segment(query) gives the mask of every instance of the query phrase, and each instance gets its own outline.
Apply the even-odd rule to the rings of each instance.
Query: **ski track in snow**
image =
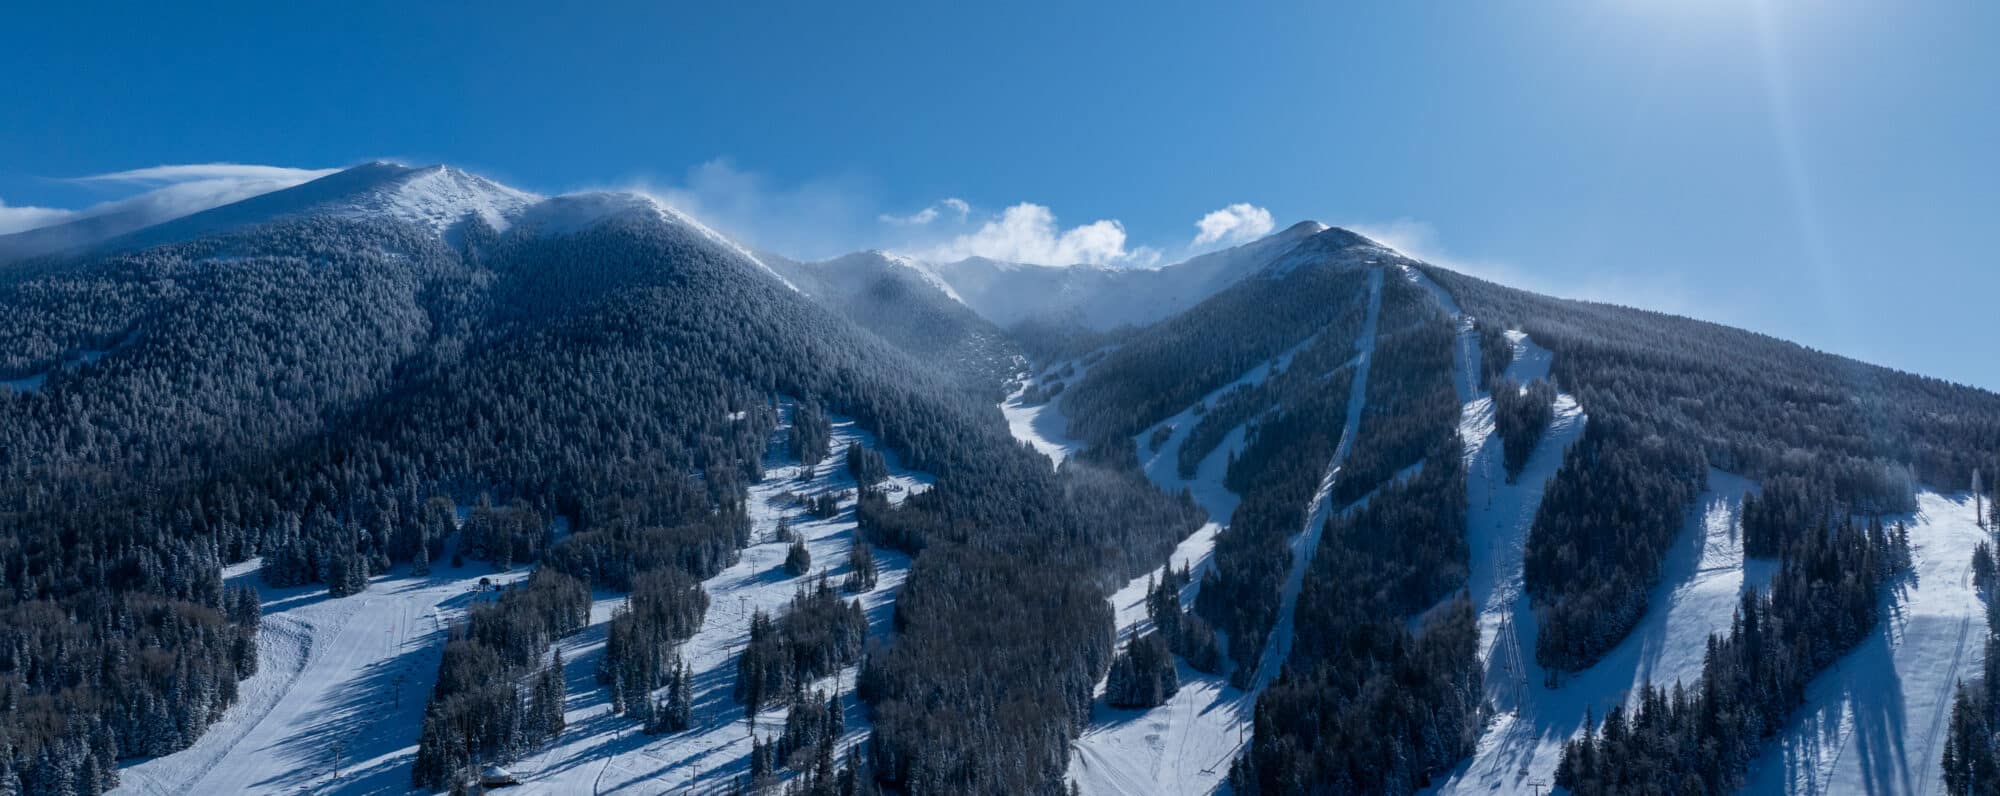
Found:
[[[396,793],[407,791],[423,710],[436,677],[445,628],[471,604],[497,594],[476,588],[482,576],[502,585],[526,577],[526,569],[500,572],[480,561],[461,567],[435,566],[430,576],[413,576],[404,568],[373,579],[367,592],[340,599],[329,598],[323,586],[269,588],[256,576],[257,560],[229,567],[224,573],[231,583],[255,582],[265,607],[258,634],[259,672],[240,682],[238,701],[189,748],[166,756],[132,762],[121,769],[119,794],[189,794],[297,792]]]
[[[1767,583],[1773,563],[1744,561],[1737,518],[1743,496],[1755,488],[1750,481],[1715,469],[1708,472],[1708,483],[1663,564],[1661,583],[1651,592],[1649,609],[1637,628],[1601,661],[1549,688],[1535,659],[1536,617],[1524,588],[1522,554],[1544,492],[1589,418],[1571,394],[1557,393],[1552,420],[1514,482],[1506,479],[1491,397],[1479,388],[1480,343],[1475,319],[1462,312],[1450,295],[1416,268],[1402,266],[1404,277],[1428,290],[1459,327],[1454,379],[1462,404],[1460,427],[1468,477],[1469,594],[1478,614],[1487,698],[1497,714],[1479,739],[1472,758],[1438,780],[1433,793],[1532,794],[1548,789],[1564,742],[1581,729],[1586,709],[1599,716],[1647,682],[1694,681],[1700,674],[1706,638],[1711,632],[1726,632],[1743,588]],[[1553,355],[1519,331],[1506,332],[1512,355],[1504,377],[1517,385],[1548,378]]]
[[[124,766],[117,794],[324,793],[407,793],[422,715],[438,670],[446,628],[476,600],[491,599],[497,592],[476,590],[480,577],[502,585],[527,577],[527,568],[498,573],[482,561],[455,568],[439,564],[426,578],[400,571],[374,579],[367,592],[342,599],[328,598],[323,586],[271,588],[256,581],[256,560],[224,570],[231,583],[257,582],[265,610],[259,629],[259,671],[241,683],[238,701],[188,749]],[[736,654],[747,638],[748,616],[758,608],[777,615],[801,586],[823,571],[837,583],[847,572],[847,553],[857,526],[852,500],[836,519],[815,520],[782,494],[812,495],[855,488],[841,453],[850,440],[874,449],[876,441],[849,419],[834,417],[831,455],[811,481],[798,481],[799,463],[785,458],[784,425],[774,435],[766,456],[766,477],[749,489],[753,541],[738,563],[703,584],[712,601],[701,630],[680,649],[694,670],[696,727],[683,733],[646,737],[634,720],[609,714],[609,694],[594,678],[609,620],[625,596],[602,591],[592,605],[590,627],[558,643],[566,659],[567,728],[555,744],[503,765],[520,777],[522,794],[720,792],[748,769],[749,737],[741,706],[733,700]],[[888,633],[893,596],[908,573],[909,557],[877,547],[878,586],[861,597],[874,638]],[[807,537],[816,575],[794,579],[781,572],[787,545],[775,539],[780,516]],[[838,679],[847,711],[845,744],[861,742],[869,732],[865,712],[852,693],[856,666],[816,684],[831,693]],[[933,479],[902,467],[893,452],[883,451],[891,467],[891,500],[898,502]],[[773,737],[784,724],[785,707],[761,712],[757,732]],[[341,760],[335,777],[335,742]]]
[[[1480,738],[1473,757],[1439,780],[1432,793],[1527,794],[1547,792],[1564,743],[1581,730],[1586,709],[1601,717],[1609,707],[1626,702],[1644,685],[1698,682],[1708,634],[1727,633],[1743,590],[1767,587],[1778,562],[1744,557],[1740,537],[1740,504],[1756,483],[1713,468],[1675,546],[1669,549],[1645,616],[1631,634],[1594,666],[1563,678],[1557,688],[1544,687],[1542,669],[1534,662],[1535,618],[1521,584],[1521,555],[1544,489],[1588,420],[1571,395],[1558,394],[1554,419],[1514,484],[1505,482],[1490,398],[1477,392],[1478,339],[1473,324],[1443,290],[1413,268],[1404,275],[1429,289],[1461,326],[1458,366],[1469,491],[1471,572],[1468,586],[1479,615],[1487,691],[1497,715]],[[1916,572],[1886,596],[1882,623],[1875,633],[1809,686],[1807,702],[1751,769],[1746,794],[1941,794],[1939,754],[1956,680],[1980,667],[1984,644],[1977,631],[1984,614],[1970,583],[1971,548],[1986,535],[1975,523],[1969,499],[1921,492],[1919,513],[1909,517]],[[1505,375],[1518,385],[1548,376],[1553,356],[1517,330],[1506,332],[1514,355]]]
[[[1241,745],[1260,689],[1272,679],[1290,646],[1292,610],[1330,507],[1331,488],[1358,428],[1379,311],[1382,271],[1372,273],[1366,320],[1356,341],[1355,374],[1343,438],[1313,499],[1305,526],[1290,541],[1294,562],[1284,587],[1281,615],[1260,658],[1259,675],[1248,692],[1229,685],[1225,676],[1203,674],[1177,659],[1180,688],[1164,705],[1145,710],[1114,709],[1096,701],[1091,722],[1076,742],[1067,774],[1087,794],[1207,794],[1222,788],[1230,765]],[[1145,473],[1168,492],[1188,489],[1212,519],[1176,547],[1167,566],[1192,568],[1194,580],[1182,592],[1183,605],[1191,605],[1199,592],[1201,574],[1211,560],[1214,542],[1241,499],[1222,485],[1229,454],[1242,448],[1246,428],[1239,426],[1202,460],[1193,479],[1180,478],[1176,454],[1199,417],[1190,408],[1136,436]],[[1157,570],[1130,582],[1112,596],[1119,639],[1150,627],[1143,602],[1148,581],[1163,574]],[[1273,362],[1266,362],[1204,397],[1199,404],[1207,406],[1237,386],[1259,384],[1271,374]],[[1316,339],[1314,335],[1275,358],[1280,369]],[[1148,441],[1155,428],[1171,426],[1169,439],[1154,451]]]
[[[1084,362],[1087,356],[1051,365],[1039,375],[1031,371],[1021,373],[1022,386],[1001,403],[1001,410],[1009,426],[1010,433],[1018,440],[1026,442],[1051,460],[1053,467],[1060,467],[1063,461],[1082,447],[1080,442],[1070,439],[1066,433],[1068,420],[1060,407],[1062,394],[1033,404],[1025,402],[1023,396],[1028,387],[1037,384],[1062,384],[1065,390],[1082,380],[1091,366]],[[1049,378],[1066,367],[1074,368],[1073,373],[1067,377]]]
[[[1901,518],[1910,521],[1913,573],[1889,586],[1878,626],[1858,645],[1808,686],[1805,702],[1750,769],[1746,794],[1907,794],[1927,796],[1943,793],[1941,758],[1953,693],[1958,680],[1976,675],[1984,664],[1984,611],[1971,581],[1971,554],[1976,543],[1993,537],[1978,526],[1970,496],[1919,492],[1917,513]]]
[[[1277,677],[1292,648],[1295,610],[1304,579],[1319,544],[1328,513],[1332,510],[1331,492],[1342,468],[1351,453],[1364,411],[1368,376],[1374,353],[1382,288],[1383,270],[1378,268],[1370,270],[1370,297],[1365,319],[1357,344],[1358,350],[1342,434],[1308,510],[1304,526],[1291,542],[1292,563],[1281,594],[1280,609],[1269,640],[1263,649],[1252,690],[1259,692]]]
[[[721,793],[748,771],[751,737],[742,706],[733,698],[738,653],[747,641],[749,618],[758,609],[779,617],[801,586],[810,586],[822,572],[837,586],[848,572],[847,556],[857,529],[853,500],[846,501],[839,516],[826,520],[813,519],[787,493],[809,496],[855,489],[842,452],[850,441],[882,452],[890,467],[890,500],[896,503],[933,483],[931,476],[904,468],[895,453],[883,449],[851,419],[830,415],[834,425],[831,452],[811,481],[797,480],[803,468],[786,453],[787,422],[774,431],[765,458],[765,478],[749,487],[748,507],[753,544],[743,550],[739,562],[702,583],[711,603],[700,630],[679,648],[692,670],[695,727],[677,734],[646,736],[635,719],[611,714],[608,691],[594,679],[612,613],[625,596],[603,593],[593,605],[591,626],[561,642],[567,680],[566,730],[554,745],[531,753],[507,768],[523,781],[510,793],[533,794],[618,793],[624,794]],[[898,552],[878,547],[874,550],[879,576],[876,588],[862,595],[843,594],[843,599],[860,598],[869,619],[871,639],[889,634],[894,595],[907,577],[910,559]],[[857,666],[849,666],[814,685],[831,694],[838,684],[845,710],[846,733],[840,747],[863,742],[870,730],[865,710],[853,694]],[[788,544],[778,539],[776,527],[781,517],[806,538],[814,566],[812,575],[792,578],[782,570]],[[788,708],[781,706],[760,712],[755,729],[759,736],[775,738],[782,728]]]

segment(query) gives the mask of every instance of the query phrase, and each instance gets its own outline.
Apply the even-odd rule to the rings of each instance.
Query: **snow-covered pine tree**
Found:
[[[850,572],[842,586],[849,593],[859,593],[873,590],[878,582],[879,575],[871,547],[857,534],[854,538],[849,557]]]
[[[784,563],[784,570],[789,574],[795,577],[805,575],[811,571],[812,563],[811,555],[802,538],[798,538],[792,544],[788,550]]]

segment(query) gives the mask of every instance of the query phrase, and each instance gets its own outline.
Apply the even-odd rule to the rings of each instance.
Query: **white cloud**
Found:
[[[168,165],[73,178],[63,181],[82,184],[152,186],[152,190],[78,209],[0,206],[0,234],[26,231],[93,217],[117,215],[128,217],[127,229],[146,226],[295,185],[335,172],[331,169],[316,170],[246,164],[214,163],[202,164]]]
[[[867,198],[866,182],[857,178],[822,178],[794,184],[783,184],[760,172],[740,168],[729,158],[716,158],[689,169],[683,179],[669,185],[644,178],[609,187],[619,190],[632,190],[651,195],[724,234],[755,249],[806,259],[832,257],[877,244],[876,208]]]
[[[1067,229],[1060,228],[1052,211],[1045,206],[1024,202],[1005,209],[999,217],[988,221],[975,231],[957,236],[934,249],[928,256],[940,260],[955,260],[975,256],[999,260],[1049,265],[1092,264],[1118,264],[1149,265],[1158,260],[1158,252],[1146,247],[1127,249],[1127,236],[1123,225],[1115,220],[1103,219]]]
[[[917,226],[926,225],[937,218],[939,214],[936,208],[932,206],[906,216],[899,216],[891,214],[883,214],[878,217],[881,222],[903,226]]]
[[[877,217],[881,222],[899,226],[922,226],[927,225],[948,213],[956,217],[955,220],[962,222],[968,218],[971,210],[969,203],[957,198],[947,197],[914,213],[906,215],[883,214]]]
[[[224,163],[166,165],[73,178],[73,182],[94,183],[172,184],[211,180],[221,180],[263,182],[301,182],[329,174],[334,170],[317,170],[250,164]]]
[[[1195,223],[1199,231],[1193,242],[1195,247],[1217,242],[1234,243],[1247,242],[1269,233],[1274,227],[1272,215],[1267,209],[1246,203],[1236,203],[1208,213]]]
[[[7,234],[28,230],[59,223],[71,215],[71,211],[59,209],[27,206],[9,206],[0,200],[0,234]]]

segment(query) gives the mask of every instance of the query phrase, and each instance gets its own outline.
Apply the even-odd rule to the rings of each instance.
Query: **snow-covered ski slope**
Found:
[[[806,514],[801,498],[855,489],[842,452],[851,441],[882,451],[889,464],[888,498],[895,503],[934,482],[929,475],[907,469],[853,420],[833,415],[832,453],[810,480],[799,480],[803,467],[786,452],[789,419],[773,433],[765,460],[765,478],[749,488],[748,511],[752,525],[752,545],[743,551],[739,562],[702,583],[711,603],[700,630],[679,649],[693,671],[695,726],[684,732],[647,737],[635,719],[611,714],[608,691],[594,679],[611,616],[624,597],[607,595],[593,605],[591,626],[561,643],[568,681],[567,729],[552,746],[532,753],[507,768],[523,781],[509,792],[525,794],[639,794],[724,793],[739,776],[748,775],[752,733],[742,707],[733,697],[738,653],[747,641],[749,619],[758,609],[779,617],[798,590],[824,573],[837,585],[848,572],[847,556],[857,530],[853,500],[845,501],[839,516],[821,521]],[[892,601],[908,573],[909,557],[877,547],[878,586],[859,597],[869,618],[871,639],[890,633]],[[855,666],[815,684],[830,694],[838,686],[845,709],[846,735],[839,748],[863,741],[870,730],[865,711],[853,695]],[[806,538],[814,573],[799,578],[783,571],[788,544],[778,539],[777,525],[782,518]],[[754,729],[762,737],[775,737],[783,727],[787,708],[763,710]]]
[[[1011,435],[1051,459],[1053,466],[1057,467],[1081,447],[1081,443],[1066,436],[1067,419],[1060,407],[1062,395],[1030,403],[1024,399],[1027,388],[1038,384],[1046,388],[1060,383],[1065,390],[1083,379],[1091,365],[1084,362],[1089,356],[1057,363],[1043,370],[1039,375],[1031,371],[1024,371],[1020,377],[1021,385],[1001,403],[1001,409],[1008,424]],[[1058,376],[1065,368],[1070,368],[1070,375]]]
[[[1292,648],[1295,611],[1304,580],[1332,507],[1332,490],[1358,436],[1366,401],[1368,376],[1375,348],[1382,291],[1383,270],[1376,268],[1369,271],[1369,299],[1362,330],[1358,338],[1355,371],[1351,384],[1342,434],[1309,507],[1304,525],[1291,541],[1291,565],[1281,592],[1280,611],[1261,657],[1253,684],[1254,691],[1260,691],[1277,677]]]
[[[1767,587],[1777,561],[1744,557],[1740,535],[1741,502],[1757,485],[1740,476],[1712,469],[1676,545],[1669,550],[1646,616],[1627,638],[1596,664],[1549,689],[1534,658],[1535,618],[1521,584],[1521,554],[1546,484],[1587,421],[1572,396],[1558,394],[1554,419],[1514,484],[1504,479],[1490,398],[1477,391],[1478,337],[1449,295],[1413,268],[1405,275],[1429,288],[1448,312],[1460,318],[1459,384],[1465,403],[1460,426],[1468,454],[1470,593],[1479,611],[1488,694],[1496,713],[1471,759],[1438,783],[1436,793],[1523,794],[1547,792],[1564,742],[1581,730],[1586,709],[1600,716],[1647,684],[1694,683],[1700,676],[1707,635],[1727,632],[1744,589]],[[1919,512],[1909,518],[1916,572],[1886,596],[1882,627],[1809,688],[1808,701],[1752,770],[1746,792],[1756,794],[1941,794],[1939,756],[1954,683],[1982,665],[1981,607],[1970,583],[1971,548],[1983,537],[1969,500],[1922,492]],[[1547,377],[1553,356],[1519,331],[1510,331],[1513,357],[1505,375],[1516,384]]]
[[[1971,557],[1975,544],[1993,537],[1978,525],[1970,496],[1919,492],[1917,514],[1902,518],[1909,521],[1914,574],[1890,585],[1877,629],[1807,688],[1807,700],[1751,770],[1746,792],[1756,794],[1825,794],[1930,795],[1943,793],[1941,759],[1956,682],[1981,672],[1984,656],[1984,610],[1971,582]]]
[[[240,699],[191,748],[134,764],[122,769],[119,794],[406,793],[423,712],[437,673],[446,629],[472,602],[497,595],[478,586],[482,577],[501,586],[526,577],[526,568],[497,573],[484,562],[436,566],[430,576],[409,576],[404,568],[375,579],[363,594],[332,600],[321,586],[277,589],[261,585],[252,562],[226,571],[232,583],[258,583],[265,609],[259,632],[260,671],[242,682]],[[754,543],[737,563],[703,584],[712,602],[701,630],[681,647],[695,673],[697,726],[687,732],[649,738],[634,720],[610,714],[608,693],[593,679],[609,620],[625,597],[603,592],[592,606],[590,627],[560,643],[566,663],[568,729],[555,743],[505,767],[522,779],[521,794],[721,792],[748,767],[749,737],[741,706],[733,700],[736,654],[747,638],[748,616],[757,609],[779,614],[800,586],[824,571],[837,583],[847,572],[847,554],[856,529],[852,500],[833,520],[812,519],[794,497],[853,490],[841,452],[851,440],[876,449],[876,440],[849,419],[834,417],[831,459],[820,463],[816,478],[801,482],[798,462],[785,458],[785,425],[773,435],[764,479],[750,488],[749,507]],[[874,636],[888,633],[892,598],[908,572],[907,556],[877,548],[878,585],[861,597]],[[780,517],[807,537],[815,575],[792,579],[781,570],[787,545],[775,539]],[[889,496],[894,503],[932,483],[930,476],[906,469],[892,452],[884,451],[891,473]],[[852,697],[853,666],[838,676],[846,705],[847,742],[859,743],[869,731],[864,710]],[[763,712],[757,731],[774,736],[784,723],[784,708]],[[831,693],[836,677],[818,684]]]
[[[1662,580],[1639,627],[1599,663],[1549,688],[1534,657],[1536,618],[1523,584],[1522,555],[1545,489],[1588,421],[1573,395],[1557,393],[1552,421],[1513,483],[1506,479],[1491,397],[1479,385],[1480,344],[1476,321],[1462,312],[1450,295],[1417,269],[1404,266],[1403,276],[1427,289],[1459,326],[1454,378],[1462,401],[1460,432],[1465,449],[1468,490],[1469,593],[1479,617],[1487,696],[1497,715],[1483,733],[1473,757],[1438,783],[1437,793],[1528,794],[1547,791],[1564,742],[1581,729],[1586,708],[1599,716],[1645,682],[1693,681],[1700,673],[1707,635],[1726,631],[1745,582],[1760,585],[1769,578],[1769,565],[1745,567],[1737,521],[1743,495],[1755,487],[1747,480],[1715,470],[1663,566]],[[1517,385],[1547,378],[1554,356],[1520,331],[1506,332],[1512,351],[1505,377]]]
[[[320,585],[276,589],[261,584],[254,560],[224,572],[232,584],[257,583],[265,612],[259,626],[259,670],[241,683],[239,700],[187,750],[125,766],[117,794],[401,793],[407,790],[424,708],[435,680],[447,627],[472,603],[496,595],[478,585],[482,577],[503,585],[526,576],[525,569],[497,573],[484,562],[468,562],[464,567],[436,566],[429,576],[413,576],[404,568],[374,579],[364,593],[333,600]]]
[[[1258,691],[1273,678],[1288,651],[1297,596],[1330,507],[1330,490],[1358,428],[1380,305],[1382,271],[1371,273],[1368,306],[1352,367],[1356,368],[1343,438],[1314,497],[1303,529],[1291,539],[1293,564],[1284,585],[1279,619],[1265,650],[1251,691],[1230,687],[1226,677],[1201,673],[1178,660],[1179,691],[1164,704],[1148,710],[1123,710],[1095,703],[1091,722],[1076,742],[1068,774],[1084,794],[1210,794],[1223,786],[1231,762],[1246,738]],[[1212,519],[1177,546],[1167,566],[1191,568],[1195,579],[1182,593],[1183,605],[1194,604],[1203,570],[1209,565],[1217,533],[1223,532],[1240,499],[1223,485],[1228,455],[1241,449],[1246,429],[1239,425],[1199,464],[1195,477],[1183,480],[1177,471],[1177,452],[1197,419],[1192,407],[1135,437],[1142,454],[1142,466],[1153,481],[1167,491],[1189,490]],[[1163,573],[1157,571],[1133,580],[1112,596],[1120,639],[1149,627],[1143,601],[1148,582]],[[1260,384],[1271,375],[1273,363],[1267,362],[1202,398],[1204,406],[1239,386]],[[1147,442],[1159,425],[1172,426],[1171,437],[1155,452]],[[1317,338],[1310,337],[1276,359],[1280,369]]]

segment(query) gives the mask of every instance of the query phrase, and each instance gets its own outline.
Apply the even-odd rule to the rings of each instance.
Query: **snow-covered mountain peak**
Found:
[[[1346,267],[1412,260],[1396,250],[1360,234],[1344,228],[1321,225],[1322,229],[1306,237],[1262,270],[1262,275],[1269,278],[1279,278],[1291,273],[1301,266],[1321,264]],[[1299,229],[1302,225],[1296,225],[1291,229]]]
[[[428,227],[442,234],[472,215],[477,215],[496,230],[505,231],[531,206],[543,200],[539,195],[514,189],[450,166],[438,165],[416,168],[378,161],[347,170],[360,176],[381,175],[373,186],[317,208],[330,214],[387,218]]]
[[[907,269],[954,301],[962,304],[966,303],[951,284],[941,277],[930,263],[913,257],[881,249],[874,249],[858,253],[847,257],[867,257],[889,265]]]

